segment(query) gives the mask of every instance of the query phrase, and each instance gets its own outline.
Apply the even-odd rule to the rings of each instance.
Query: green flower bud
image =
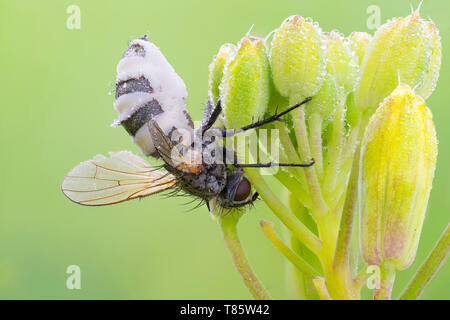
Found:
[[[366,51],[367,48],[372,39],[371,35],[365,32],[352,32],[348,38],[351,47],[358,58],[358,64],[361,65],[365,55]]]
[[[439,73],[441,61],[441,44],[438,31],[433,23],[423,20],[417,11],[405,18],[396,18],[388,22],[379,28],[368,48],[362,66],[361,79],[355,97],[356,106],[362,111],[366,111],[370,114],[378,107],[379,103],[393,91],[400,82],[407,84],[420,96],[427,99],[435,88]]]
[[[363,256],[368,265],[378,265],[387,261],[394,264],[397,270],[402,270],[406,268],[413,262],[416,252],[429,197],[436,165],[437,149],[437,140],[431,114],[423,99],[414,93],[408,85],[401,85],[384,101],[371,118],[362,142],[360,179],[361,213],[360,243]]]
[[[285,20],[275,33],[271,45],[271,61],[272,77],[276,88],[282,96],[289,97],[290,103],[296,103],[307,97],[316,95],[321,86],[326,73],[325,68],[326,61],[325,56],[325,44],[318,24],[314,23],[310,20],[296,15]]]
[[[439,32],[434,23],[430,21],[426,21],[424,24],[424,30],[425,36],[430,42],[429,47],[430,45],[431,50],[427,52],[431,55],[429,59],[428,69],[423,80],[420,84],[420,87],[415,88],[415,92],[421,96],[425,99],[429,97],[436,87],[439,76],[440,69],[442,56],[442,46],[439,34]]]
[[[323,33],[327,41],[327,48],[326,52],[327,56],[327,64],[326,68],[328,73],[334,77],[338,86],[343,88],[343,93],[347,94],[354,91],[358,78],[359,70],[358,59],[347,40],[337,31]]]
[[[226,62],[229,57],[235,54],[237,49],[235,45],[231,44],[223,44],[220,48],[218,53],[213,59],[209,67],[209,98],[212,104],[216,105],[219,99],[220,94],[220,90],[219,88],[221,81],[223,77],[223,70]]]
[[[336,106],[338,98],[338,92],[336,82],[333,76],[329,75],[326,75],[323,82],[322,86],[318,92],[310,102],[306,104],[305,109],[306,115],[309,116],[315,113],[319,113],[322,119],[326,120],[330,120],[333,115],[333,112]]]
[[[239,128],[249,124],[254,120],[262,118],[267,108],[270,96],[270,69],[264,40],[245,37],[240,41],[237,51],[235,55],[230,57],[225,65],[223,78],[220,87],[220,91],[221,101],[225,118],[225,123],[227,128]]]

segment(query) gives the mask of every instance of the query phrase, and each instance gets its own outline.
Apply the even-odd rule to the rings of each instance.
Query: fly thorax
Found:
[[[196,143],[197,148],[202,150],[203,162],[207,164],[229,164],[233,163],[234,159],[234,153],[228,153],[226,148],[221,141],[221,137],[217,136],[212,130],[208,130],[202,135],[200,139],[201,141]],[[197,128],[195,134],[197,140],[199,135]]]
[[[205,169],[202,173],[198,174],[189,174],[183,173],[179,171],[175,172],[169,168],[167,169],[175,175],[177,179],[177,183],[181,186],[184,191],[188,193],[202,198],[208,200],[213,197],[218,195],[225,188],[226,184],[226,166],[219,164],[214,164],[210,165],[206,165]]]
[[[167,136],[176,129],[192,131],[193,127],[193,122],[186,109],[185,102],[187,95],[186,87],[183,81],[168,62],[159,49],[145,37],[131,41],[127,50],[117,66],[116,91],[116,100],[113,107],[119,112],[118,124],[122,125],[145,155],[158,156],[148,129],[148,124],[151,119],[155,120]]]

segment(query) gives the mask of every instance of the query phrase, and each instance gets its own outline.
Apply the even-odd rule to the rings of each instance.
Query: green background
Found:
[[[380,6],[382,23],[393,16],[404,16],[410,13],[410,4],[417,7],[418,1],[342,0],[338,1],[306,0],[148,1],[75,1],[38,1],[0,0],[0,96],[2,124],[0,128],[1,155],[0,196],[0,298],[51,299],[55,298],[194,299],[245,299],[251,297],[234,268],[221,240],[218,228],[211,219],[205,207],[187,213],[192,206],[183,206],[184,200],[178,198],[166,199],[157,196],[114,206],[92,208],[75,205],[64,197],[60,190],[60,183],[67,172],[74,166],[98,153],[105,154],[109,151],[130,150],[138,154],[138,149],[123,129],[109,126],[117,116],[112,104],[116,65],[131,39],[148,33],[150,40],[157,44],[185,82],[189,91],[188,108],[194,119],[199,121],[207,95],[208,65],[221,44],[227,42],[236,43],[254,23],[253,34],[263,36],[280,25],[284,18],[297,13],[314,18],[325,31],[338,29],[346,35],[353,31],[367,31],[367,6],[375,4]],[[450,196],[450,132],[449,85],[450,2],[446,0],[428,0],[422,5],[421,14],[434,20],[441,32],[444,50],[440,79],[436,90],[427,102],[433,112],[440,142],[438,165],[427,216],[416,260],[408,270],[398,273],[393,296],[399,293],[430,250],[449,220]],[[264,203],[260,202],[240,221],[240,233],[249,258],[258,274],[275,298],[286,298],[284,282],[284,263],[279,253],[265,239],[258,225],[259,218],[274,220]],[[449,298],[450,270],[448,266],[443,268],[423,294],[423,298]],[[71,264],[81,266],[82,290],[66,290],[66,268]],[[68,30],[66,7],[76,3],[81,9],[81,30]]]

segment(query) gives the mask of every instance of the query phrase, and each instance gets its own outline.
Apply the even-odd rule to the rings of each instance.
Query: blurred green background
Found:
[[[74,166],[98,153],[105,154],[109,151],[130,150],[138,154],[138,149],[123,129],[109,126],[117,116],[112,104],[116,65],[131,39],[147,34],[161,49],[188,87],[188,108],[195,120],[200,120],[207,93],[208,65],[221,44],[227,42],[236,43],[254,23],[253,34],[263,36],[280,25],[284,18],[297,13],[315,18],[325,32],[337,28],[347,36],[351,31],[367,31],[367,7],[374,4],[380,6],[382,23],[391,17],[407,15],[419,2],[415,0],[378,1],[374,0],[301,0],[153,1],[59,0],[49,1],[0,0],[0,84],[2,115],[1,133],[0,236],[0,298],[51,299],[94,298],[156,299],[246,299],[251,297],[234,268],[221,240],[218,228],[211,219],[205,207],[189,212],[182,199],[174,198],[167,200],[157,196],[114,206],[92,208],[75,205],[64,197],[60,190],[60,183],[67,172]],[[440,81],[428,104],[432,109],[440,142],[437,173],[416,261],[408,270],[398,273],[394,296],[398,294],[427,255],[449,220],[450,198],[450,132],[449,85],[450,2],[446,0],[428,0],[422,5],[421,14],[434,20],[441,32],[444,50]],[[264,203],[260,202],[240,222],[240,233],[249,258],[262,280],[275,298],[286,298],[283,259],[264,237],[258,225],[259,218],[274,220]],[[445,266],[421,297],[443,299],[450,298],[450,267]],[[73,264],[81,266],[82,290],[66,290],[66,267]],[[69,30],[66,26],[67,6],[77,4],[81,10],[81,30]]]

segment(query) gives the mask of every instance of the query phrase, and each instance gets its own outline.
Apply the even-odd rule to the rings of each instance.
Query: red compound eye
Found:
[[[233,200],[239,202],[244,200],[247,199],[251,191],[251,185],[249,181],[245,178],[243,178],[236,190],[236,192]]]

